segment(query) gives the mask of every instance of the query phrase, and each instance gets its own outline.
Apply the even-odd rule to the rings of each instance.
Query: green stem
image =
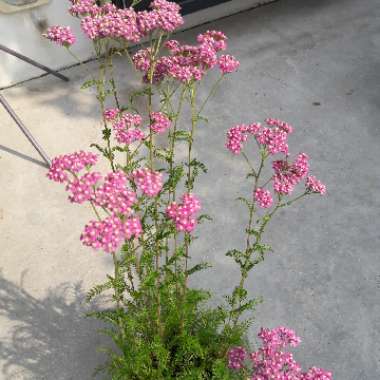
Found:
[[[194,178],[192,178],[191,163],[192,158],[191,154],[197,122],[197,117],[198,115],[196,111],[196,85],[193,83],[190,88],[190,93],[191,115],[191,130],[189,139],[188,144],[188,151],[187,164],[188,168],[187,177],[186,187],[189,194],[193,189],[194,183]],[[185,273],[186,271],[185,278],[185,289],[188,285],[188,276],[187,272],[188,264],[189,250],[190,240],[190,234],[186,240],[185,238]]]
[[[121,308],[120,307],[120,303],[121,299],[120,291],[118,287],[119,277],[119,263],[116,256],[115,252],[112,253],[112,254],[114,266],[114,279],[116,283],[116,286],[114,286],[114,294],[116,301],[117,305],[117,309]]]
[[[247,156],[244,151],[241,151],[242,155],[246,162],[253,175],[253,176],[257,177],[257,174],[254,168],[250,162],[248,157]]]
[[[215,93],[219,85],[224,78],[224,74],[222,74],[220,78],[215,82],[210,91],[210,92],[200,107],[198,114],[199,115],[201,114],[207,104],[209,100]]]
[[[114,172],[115,170],[115,166],[113,160],[113,155],[111,145],[110,129],[108,128],[106,120],[104,115],[105,107],[105,101],[106,97],[105,92],[105,86],[104,84],[106,74],[107,54],[102,64],[100,65],[98,79],[96,87],[97,87],[97,97],[99,102],[102,115],[103,122],[104,128],[103,132],[106,137],[107,151],[106,157],[110,162],[111,167]],[[101,54],[101,46],[95,43],[95,48],[97,52],[99,58]]]

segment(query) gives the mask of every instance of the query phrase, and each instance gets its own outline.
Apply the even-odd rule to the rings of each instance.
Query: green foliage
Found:
[[[116,346],[114,350],[108,351],[108,361],[103,368],[108,379],[134,379],[138,380],[177,379],[234,379],[226,366],[226,353],[231,346],[244,344],[245,327],[238,325],[231,327],[226,323],[229,313],[222,307],[212,308],[206,303],[210,298],[210,293],[200,289],[185,288],[184,283],[184,273],[174,267],[177,259],[183,255],[183,251],[179,250],[176,257],[170,258],[165,266],[168,274],[161,282],[158,288],[155,286],[159,273],[153,270],[144,280],[128,306],[121,306],[113,310],[107,310],[90,313],[90,316],[97,318],[111,326],[100,331],[111,338]],[[188,275],[207,268],[208,264],[199,264],[186,271]],[[108,283],[105,287],[97,286],[91,292],[92,296],[110,288]],[[156,298],[160,295],[160,315],[157,316],[157,305]]]

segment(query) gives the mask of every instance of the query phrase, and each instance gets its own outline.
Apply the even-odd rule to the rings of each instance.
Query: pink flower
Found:
[[[101,181],[102,175],[97,172],[85,173],[81,178],[76,178],[68,183],[66,190],[70,192],[69,200],[74,203],[78,203],[80,204],[93,198],[95,186],[100,179]]]
[[[256,136],[259,132],[261,126],[257,122],[249,125],[243,124],[238,125],[228,130],[227,135],[226,149],[230,150],[233,154],[239,154],[243,147],[243,143],[247,141],[249,134]]]
[[[141,71],[145,73],[149,71],[151,62],[151,53],[149,48],[144,48],[146,49],[141,49],[136,52],[133,56],[132,59],[137,70]]]
[[[295,186],[292,180],[292,177],[285,174],[279,173],[274,176],[273,183],[273,187],[275,191],[276,192],[280,194],[286,195],[290,195],[293,191]]]
[[[175,53],[179,51],[180,47],[180,45],[179,41],[175,40],[167,40],[164,45],[171,53]]]
[[[235,347],[231,349],[230,349],[228,353],[228,366],[230,369],[237,370],[241,369],[244,365],[243,363],[247,356],[247,354],[246,350],[242,347]]]
[[[138,29],[141,34],[141,35],[145,36],[152,32],[153,31],[158,28],[159,17],[157,12],[147,11],[142,11],[137,13],[137,23]]]
[[[293,164],[289,164],[288,161],[280,160],[273,161],[272,165],[275,173],[274,180],[274,188],[277,193],[287,195],[291,194],[297,184],[301,182],[302,179],[306,177],[309,171],[308,155],[304,153],[300,153],[297,157]]]
[[[107,3],[102,6],[96,14],[92,14],[84,17],[81,21],[81,26],[83,31],[89,39],[108,38],[124,39],[128,41],[137,42],[142,38],[138,26],[136,12],[131,8],[123,9],[119,9],[112,4]]]
[[[172,32],[182,25],[184,22],[184,20],[180,13],[181,8],[178,4],[164,0],[154,0],[150,6],[153,10],[151,13],[155,14],[157,18],[157,26],[164,31],[168,32]]]
[[[293,127],[287,123],[278,119],[271,118],[267,118],[265,121],[269,126],[273,126],[277,127],[285,132],[289,134],[293,132]]]
[[[273,200],[270,192],[271,191],[259,188],[255,191],[254,198],[260,207],[264,208],[268,208],[272,206],[273,202]]]
[[[293,347],[297,347],[302,340],[296,335],[294,331],[285,327],[281,326],[273,329],[261,328],[258,337],[262,340],[264,348],[269,348],[276,351],[280,349],[284,348],[289,345]]]
[[[326,192],[326,186],[314,176],[308,176],[306,182],[306,189],[312,192],[322,194],[320,195],[324,195]]]
[[[183,231],[189,233],[193,231],[196,225],[196,220],[194,217],[197,212],[201,209],[201,205],[199,199],[195,195],[191,194],[183,194],[180,205],[175,202],[173,202],[167,207],[166,212],[167,216],[174,222],[178,231]]]
[[[72,5],[69,9],[69,13],[74,16],[92,15],[93,16],[97,14],[99,12],[100,8],[96,5],[96,1],[94,0],[71,0],[69,1],[73,4]]]
[[[150,127],[155,133],[161,133],[165,132],[168,128],[170,128],[171,123],[169,118],[164,114],[161,112],[153,112],[149,115],[152,121],[152,123]]]
[[[258,136],[257,135],[257,140],[260,144],[265,145],[269,153],[273,155],[281,152],[287,154],[288,152],[287,136],[289,135],[285,132],[279,128],[263,128]]]
[[[143,168],[135,170],[132,174],[132,177],[137,186],[143,193],[149,197],[153,197],[157,195],[161,190],[163,185],[162,178],[162,173],[153,171],[147,168]]]
[[[217,31],[213,30],[211,31],[206,31],[205,33],[198,35],[197,40],[198,42],[202,44],[206,43],[211,45],[216,52],[223,50],[226,50],[227,46],[227,38],[225,34],[220,31]]]
[[[202,78],[203,74],[203,72],[200,68],[192,66],[183,66],[173,61],[172,65],[168,67],[168,74],[172,77],[184,83],[194,80],[198,81]]]
[[[173,12],[173,13],[177,12],[178,13],[179,12],[181,8],[180,5],[179,5],[172,1],[162,0],[153,0],[150,5],[150,6],[152,9],[161,10],[169,12]]]
[[[79,151],[71,154],[62,155],[57,157],[53,159],[47,175],[48,178],[56,182],[64,182],[68,180],[67,172],[77,173],[86,167],[89,167],[93,165],[97,162],[98,156],[90,152]]]
[[[47,32],[42,35],[53,42],[63,46],[68,47],[75,43],[76,39],[69,26],[65,27],[66,26],[52,26],[48,28]]]
[[[133,190],[127,188],[127,177],[121,170],[108,174],[105,179],[104,184],[96,189],[94,199],[95,204],[107,209],[115,214],[128,215],[132,213],[131,207],[137,200],[137,196]]]
[[[145,136],[144,132],[138,129],[131,129],[125,130],[121,129],[123,130],[118,130],[116,133],[116,139],[120,144],[124,144],[129,145],[136,141],[140,141],[145,139],[146,136]]]
[[[102,249],[106,252],[114,252],[119,249],[125,238],[129,239],[133,236],[138,237],[142,231],[140,221],[136,218],[127,219],[125,222],[121,221],[117,216],[111,216],[101,221],[90,221],[86,226],[80,238],[83,244],[97,250]]]
[[[209,69],[213,67],[218,63],[218,59],[216,51],[213,45],[208,43],[204,43],[199,46],[198,56],[199,54],[199,64],[204,68]]]
[[[224,74],[231,73],[237,70],[240,65],[240,62],[234,57],[230,55],[221,55],[219,59],[219,67],[222,73]]]
[[[136,141],[139,141],[145,139],[145,133],[139,129],[132,127],[141,125],[142,119],[140,115],[134,114],[126,113],[121,116],[120,120],[114,123],[112,127],[115,132],[115,136],[118,143],[128,145]]]
[[[138,237],[143,233],[141,222],[138,218],[135,217],[127,219],[124,225],[125,229],[125,235],[127,239],[129,239],[133,237],[133,236]]]
[[[332,380],[331,373],[319,368],[313,367],[306,373],[302,373],[301,367],[294,359],[292,353],[280,351],[285,347],[290,346],[296,347],[300,342],[300,338],[291,330],[284,327],[279,327],[275,329],[260,329],[259,336],[263,343],[263,346],[249,355],[252,363],[252,372],[249,378],[251,380],[268,380],[273,379],[284,380]],[[229,368],[239,371],[243,368],[247,369],[247,363],[243,363],[247,356],[245,349],[241,347],[235,347],[230,350],[228,356],[228,364]],[[247,378],[244,372],[244,378]]]
[[[306,177],[309,171],[309,164],[308,159],[309,161],[309,156],[305,153],[299,153],[297,157],[291,168],[291,169],[296,177],[300,180]]]
[[[303,374],[301,380],[332,380],[332,373],[323,369],[315,367],[311,367],[308,372]]]
[[[111,121],[115,120],[118,115],[119,115],[121,111],[119,109],[115,108],[109,108],[104,111],[104,117],[107,121]]]

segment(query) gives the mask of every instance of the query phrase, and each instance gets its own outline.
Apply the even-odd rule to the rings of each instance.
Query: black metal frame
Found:
[[[177,3],[180,4],[182,8],[181,13],[184,15],[198,11],[210,7],[227,2],[233,0],[173,0]],[[129,6],[133,2],[130,0],[113,0],[113,3],[119,7],[123,7],[124,5]],[[152,0],[143,0],[135,9],[140,10],[147,9],[151,1]]]
[[[31,133],[24,124],[2,94],[0,92],[0,103],[8,113],[29,141],[37,151],[49,168],[51,164],[51,160],[39,144]],[[46,72],[55,76],[64,81],[69,81],[69,78],[48,67],[41,64],[5,46],[0,44],[0,50],[6,53],[16,57]]]

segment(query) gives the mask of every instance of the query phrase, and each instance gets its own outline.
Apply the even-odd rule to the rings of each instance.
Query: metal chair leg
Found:
[[[69,78],[65,76],[54,70],[50,69],[50,68],[35,61],[30,58],[23,55],[5,46],[0,44],[0,50],[1,50],[24,61],[40,69],[57,77],[64,81],[69,81]]]
[[[0,94],[0,102],[8,113],[12,118],[26,137],[33,146],[37,151],[49,168],[51,164],[51,160],[30,132],[26,127],[18,116],[1,93]]]

